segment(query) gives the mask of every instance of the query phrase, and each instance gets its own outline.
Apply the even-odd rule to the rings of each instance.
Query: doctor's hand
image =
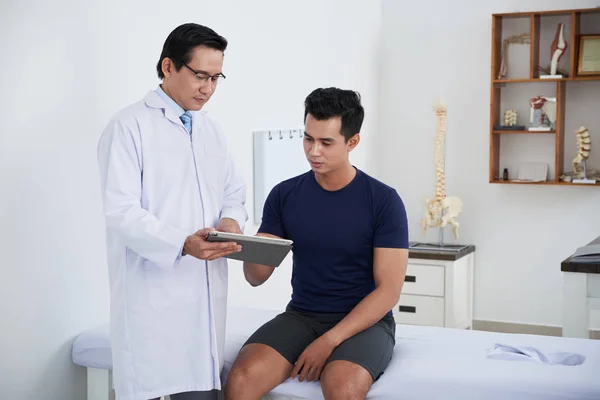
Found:
[[[242,234],[244,233],[241,230],[237,221],[233,219],[229,218],[222,218],[219,222],[216,229],[218,231],[231,233]]]
[[[313,341],[303,352],[298,359],[291,373],[290,378],[294,380],[297,375],[300,382],[304,380],[310,381],[312,380],[319,381],[325,363],[337,345],[327,334],[325,334]]]
[[[216,230],[213,228],[205,228],[191,235],[186,239],[183,250],[185,255],[190,255],[199,259],[207,260],[211,261],[216,259],[222,257],[241,251],[241,246],[234,242],[208,242],[206,238],[210,232]]]

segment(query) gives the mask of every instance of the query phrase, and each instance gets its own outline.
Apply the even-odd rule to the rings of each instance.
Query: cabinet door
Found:
[[[444,297],[439,297],[410,295],[402,293],[399,302],[393,310],[393,312],[397,324],[402,324],[437,326],[444,326]]]

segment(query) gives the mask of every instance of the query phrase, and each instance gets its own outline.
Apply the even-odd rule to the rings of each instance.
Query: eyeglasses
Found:
[[[184,62],[182,61],[180,62],[188,69],[193,72],[196,78],[197,79],[203,83],[207,83],[210,79],[210,82],[213,86],[220,82],[222,82],[227,77],[225,75],[221,73],[214,75],[209,75],[202,71],[197,71],[193,69]]]

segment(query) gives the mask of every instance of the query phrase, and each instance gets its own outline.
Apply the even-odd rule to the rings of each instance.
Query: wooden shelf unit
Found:
[[[564,172],[564,159],[566,86],[570,83],[575,82],[600,81],[600,75],[577,75],[579,38],[583,34],[600,34],[600,7],[596,8],[542,11],[492,14],[492,23],[491,87],[490,120],[490,154],[489,183],[509,184],[559,185],[572,186],[600,186],[600,182],[593,184],[574,184],[570,182],[563,182],[559,179]],[[511,85],[528,84],[552,84],[555,88],[557,101],[555,131],[501,130],[494,129],[494,125],[503,123],[504,116],[501,110],[501,95],[502,89]],[[526,135],[554,136],[555,140],[554,159],[554,178],[544,182],[526,182],[511,180],[502,180],[502,172],[500,166],[500,140],[505,135]],[[527,31],[530,35],[529,52],[529,71],[527,76],[498,79],[502,60],[503,34],[503,23],[516,19],[524,20],[528,24]],[[564,30],[564,38],[568,45],[567,50],[558,65],[564,70],[568,69],[568,76],[558,79],[540,78],[539,66],[549,67],[549,62],[540,62],[540,44],[542,36],[540,29],[544,17],[561,18],[569,24],[570,31]],[[599,27],[597,32],[581,32],[581,19],[594,17],[594,25]],[[596,93],[597,98],[600,102],[600,93]],[[528,97],[524,95],[524,101],[529,101]],[[526,33],[525,30],[513,33]],[[566,63],[568,68],[561,67]]]

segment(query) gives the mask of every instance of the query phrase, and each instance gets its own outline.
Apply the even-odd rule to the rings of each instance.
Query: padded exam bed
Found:
[[[600,341],[596,340],[533,335],[511,334],[398,324],[396,334],[396,344],[392,361],[384,374],[371,388],[367,399],[472,399],[517,400],[524,399],[547,400],[585,400],[600,399]],[[109,400],[111,357],[107,325],[83,333],[73,342],[72,353],[73,362],[88,369],[88,400]],[[225,366],[222,376],[224,382],[239,350],[249,335],[264,322],[276,315],[278,311],[238,308],[229,308],[228,315]],[[274,389],[266,398],[274,400],[323,399],[319,383],[287,380]]]

